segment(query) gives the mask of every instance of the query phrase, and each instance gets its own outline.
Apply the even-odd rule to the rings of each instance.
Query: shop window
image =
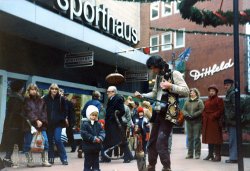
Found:
[[[159,18],[159,9],[160,3],[158,2],[154,2],[150,4],[150,20],[154,20]]]
[[[172,15],[172,2],[162,2],[162,17],[163,17],[167,16]]]
[[[165,32],[167,33],[163,33],[161,37],[162,43],[163,44],[170,44],[168,45],[163,45],[162,47],[162,51],[169,50],[173,49],[172,48],[172,44],[171,46],[172,42],[172,32]]]
[[[159,52],[159,45],[158,47],[159,43],[159,35],[155,35],[157,36],[151,36],[150,41],[150,46],[158,46],[156,47],[151,47],[150,49],[150,53],[154,53]]]
[[[174,47],[176,48],[180,48],[185,46],[185,33],[183,32],[175,32],[174,41]],[[179,29],[184,31],[186,29]]]
[[[174,13],[179,13],[180,11],[179,10],[179,6],[181,1],[179,0],[178,0],[174,2]]]

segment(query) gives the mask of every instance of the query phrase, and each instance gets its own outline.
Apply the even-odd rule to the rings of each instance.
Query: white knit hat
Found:
[[[97,107],[93,105],[89,105],[86,110],[86,116],[90,121],[90,116],[93,112],[97,112],[99,115],[99,111]]]

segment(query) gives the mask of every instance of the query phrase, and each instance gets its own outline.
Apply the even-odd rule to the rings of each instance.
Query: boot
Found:
[[[77,157],[79,158],[83,158],[82,153],[83,153],[81,149],[78,149],[78,153]]]
[[[25,154],[27,161],[27,167],[35,167],[33,160],[33,157],[31,152],[26,152]]]
[[[221,160],[221,146],[220,145],[216,145],[215,148],[215,158],[212,160],[215,162],[220,162]]]
[[[171,171],[171,169],[169,168],[163,167],[162,171]]]
[[[50,167],[53,165],[48,162],[48,153],[45,151],[44,150],[41,154],[42,160],[42,166],[45,167]]]
[[[208,144],[208,152],[209,152],[207,157],[202,160],[211,160],[209,159],[213,160],[214,158],[214,153],[213,155],[214,151],[214,144]]]
[[[3,161],[4,166],[7,167],[12,167],[14,164],[12,160],[7,158],[4,158]]]
[[[202,160],[211,160],[209,159],[214,160],[214,155],[212,154],[208,154],[207,157],[206,157]]]
[[[146,171],[155,171],[155,167],[156,166],[148,165],[146,169]]]

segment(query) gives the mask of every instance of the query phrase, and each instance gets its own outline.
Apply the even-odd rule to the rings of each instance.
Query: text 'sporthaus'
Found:
[[[199,80],[197,79],[203,78],[207,76],[211,76],[214,75],[214,74],[219,72],[230,68],[233,67],[234,63],[233,64],[232,59],[228,59],[230,60],[228,62],[222,61],[220,65],[215,64],[212,66],[207,67],[209,68],[202,68],[202,70],[201,71],[197,70],[191,70],[190,72],[190,76],[194,78],[194,80]]]

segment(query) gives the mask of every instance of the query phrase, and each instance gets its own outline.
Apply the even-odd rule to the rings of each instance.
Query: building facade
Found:
[[[233,27],[225,26],[212,27],[212,26],[203,27],[202,25],[198,25],[182,18],[179,12],[178,5],[179,2],[162,2],[158,1],[150,4],[141,4],[141,18],[141,34],[145,34],[147,38],[141,37],[140,46],[148,46],[163,45],[161,46],[151,48],[151,55],[158,54],[162,56],[164,60],[177,67],[179,61],[177,60],[179,55],[187,48],[191,47],[191,53],[189,59],[185,63],[184,70],[182,69],[186,80],[190,88],[195,87],[201,91],[201,96],[207,96],[207,87],[212,84],[216,84],[220,90],[219,94],[224,96],[223,80],[226,78],[234,79],[234,51],[233,36],[216,34],[216,32],[231,33],[233,32]],[[244,94],[249,93],[249,56],[247,55],[249,52],[249,38],[240,35],[240,75],[241,93]],[[216,1],[197,2],[196,8],[216,11],[220,8],[220,4]],[[232,10],[233,5],[231,1],[224,1],[221,10],[224,11]],[[249,9],[250,4],[245,1],[240,1],[239,10],[242,11],[248,8]],[[177,30],[191,31],[191,33],[167,31],[157,31],[157,28]],[[249,25],[240,25],[240,33],[246,33],[249,29]],[[199,34],[199,31],[205,32],[207,31],[214,32],[214,35]],[[142,11],[148,11],[148,13],[143,13]]]
[[[80,111],[86,101],[90,99],[93,90],[99,90],[102,94],[102,101],[105,105],[107,99],[106,92],[106,88],[110,85],[106,82],[105,78],[108,74],[113,73],[117,70],[124,76],[126,71],[131,73],[141,70],[145,71],[145,65],[148,55],[136,50],[131,53],[119,53],[122,51],[131,49],[140,42],[140,4],[135,4],[106,0],[104,1],[98,0],[9,0],[0,0],[0,19],[1,23],[0,32],[0,140],[2,136],[3,127],[10,84],[15,80],[22,80],[26,86],[30,83],[36,83],[45,95],[51,83],[57,83],[65,92],[77,97],[79,106],[77,107],[78,121],[80,117]],[[136,90],[149,88],[147,82],[127,82],[117,86],[119,91],[122,95],[129,95]]]

